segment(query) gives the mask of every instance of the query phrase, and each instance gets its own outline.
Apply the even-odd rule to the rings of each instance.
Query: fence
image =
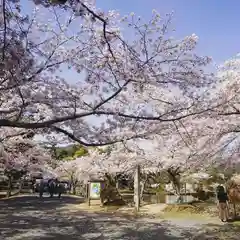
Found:
[[[32,183],[29,181],[23,181],[23,183],[21,187],[21,192],[25,193],[26,192],[30,192],[32,188]],[[0,181],[0,191],[4,192],[8,190],[8,183],[6,181],[2,181],[1,183]],[[14,190],[16,191],[20,190],[20,187],[19,182],[15,181],[13,181],[12,184],[12,188],[13,192]]]
[[[178,196],[174,195],[166,195],[165,198],[165,203],[168,204],[175,204],[177,202]],[[182,199],[183,204],[184,203],[188,203],[194,200],[195,198],[191,195],[181,195]]]

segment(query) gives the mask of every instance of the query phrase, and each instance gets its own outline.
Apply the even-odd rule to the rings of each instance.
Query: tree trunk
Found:
[[[140,198],[143,202],[143,195],[145,187],[147,180],[146,178],[145,180],[140,182]]]
[[[89,183],[85,184],[85,199],[87,200],[89,197],[89,184],[87,184]]]
[[[73,195],[76,195],[77,193],[76,189],[79,182],[79,181],[75,179],[74,181],[73,179],[73,183],[72,188],[73,186],[72,191]]]
[[[75,195],[76,195],[76,186],[73,186],[73,189],[72,194]]]
[[[183,201],[181,194],[181,188],[180,183],[173,181],[172,183],[175,190],[175,195],[176,193],[177,198],[176,202],[178,203],[182,203]]]
[[[120,181],[116,180],[116,188],[118,191],[119,187],[119,182]]]
[[[76,179],[75,181],[73,176],[71,176],[70,187],[71,185],[70,190],[71,188],[70,192],[74,195],[76,194]]]
[[[183,200],[181,194],[181,190],[180,175],[179,168],[175,169],[168,169],[167,172],[169,174],[169,178],[175,191],[175,195],[177,196],[177,201],[175,202],[179,203],[183,202]]]
[[[10,176],[8,176],[8,187],[6,196],[8,199],[11,195],[12,189],[12,177]]]
[[[76,187],[75,183],[72,183],[72,194],[75,195],[76,195]]]
[[[23,183],[24,182],[22,178],[19,180],[19,185],[18,194],[22,193]]]

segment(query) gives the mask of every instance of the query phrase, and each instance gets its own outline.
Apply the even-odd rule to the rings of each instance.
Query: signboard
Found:
[[[89,197],[92,199],[99,199],[100,197],[101,183],[99,182],[90,182],[89,187],[90,188],[89,191]]]

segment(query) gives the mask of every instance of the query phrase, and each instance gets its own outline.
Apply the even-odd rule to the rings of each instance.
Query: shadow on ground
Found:
[[[235,225],[231,224],[226,224],[222,226],[212,224],[208,224],[205,228],[203,232],[198,234],[194,237],[191,239],[196,240],[213,240],[217,239],[222,240],[239,240],[240,228],[240,226]]]
[[[7,197],[6,196],[6,194],[1,192],[0,193],[0,199]]]
[[[64,240],[75,240],[79,239],[86,240],[91,239],[108,240],[112,239],[121,240],[126,240],[130,239],[135,240],[140,239],[145,240],[149,239],[154,240],[202,239],[223,239],[221,238],[210,238],[215,235],[216,228],[220,229],[219,226],[212,226],[212,229],[209,228],[206,232],[201,232],[198,228],[178,227],[171,223],[152,219],[142,218],[133,219],[120,216],[115,216],[108,213],[92,213],[80,211],[72,212],[62,208],[63,206],[79,204],[84,201],[80,198],[65,196],[61,199],[55,198],[52,199],[48,198],[40,199],[34,196],[23,196],[0,201],[0,233],[1,239],[8,240],[49,240],[53,239]],[[231,228],[223,225],[222,232]],[[226,239],[240,239],[230,237]]]

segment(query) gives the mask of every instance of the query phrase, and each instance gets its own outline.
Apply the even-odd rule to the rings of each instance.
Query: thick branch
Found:
[[[0,126],[4,126],[21,128],[32,129],[36,129],[49,127],[54,124],[76,119],[85,117],[90,116],[98,115],[109,116],[116,116],[125,118],[130,119],[143,120],[152,121],[167,122],[171,122],[180,120],[191,116],[201,114],[205,112],[210,110],[211,109],[206,109],[198,112],[195,112],[183,115],[178,117],[168,118],[166,119],[162,118],[165,114],[157,116],[138,116],[130,114],[121,113],[113,112],[99,111],[95,111],[77,114],[70,115],[53,119],[41,122],[32,122],[34,123],[21,122],[13,121],[5,119],[1,119],[0,122]]]
[[[142,135],[137,135],[127,138],[115,140],[106,142],[92,143],[88,143],[84,141],[83,141],[78,138],[73,134],[69,132],[68,131],[63,129],[56,126],[53,126],[50,128],[57,132],[62,133],[67,136],[71,139],[79,143],[84,146],[90,147],[104,146],[114,144],[120,142],[127,141],[132,139],[141,138],[144,136]]]
[[[240,109],[233,105],[231,106],[229,107],[231,107],[235,110],[227,112],[223,112],[219,113],[219,115],[224,116],[239,115],[240,113]]]
[[[5,57],[6,41],[7,28],[6,13],[6,4],[5,0],[2,1],[2,6],[3,22],[4,26],[3,39],[2,56],[2,60],[4,63]]]
[[[23,132],[19,132],[14,134],[8,135],[2,138],[0,138],[0,142],[2,142],[11,138],[17,137],[20,136],[28,136],[26,135],[30,133],[25,131]]]
[[[224,116],[229,116],[236,115],[240,115],[240,111],[234,111],[230,112],[224,112],[226,113],[222,112],[224,113],[220,113],[217,115]]]

